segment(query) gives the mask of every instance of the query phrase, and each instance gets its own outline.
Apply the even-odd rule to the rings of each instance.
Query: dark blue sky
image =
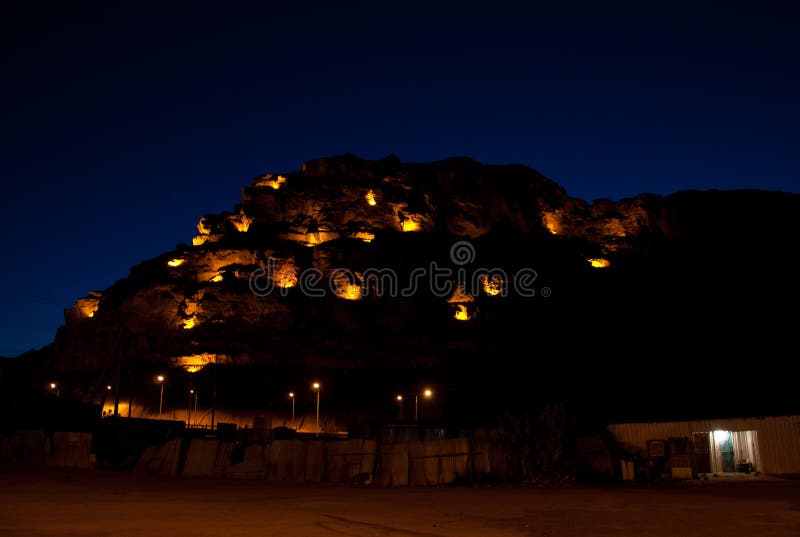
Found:
[[[465,154],[485,163],[524,163],[564,185],[571,195],[589,199],[693,188],[759,188],[800,192],[799,17],[779,10],[760,13],[730,6],[702,12],[697,7],[613,15],[605,3],[602,13],[564,16],[530,3],[453,4],[451,8],[372,2],[362,4],[281,2],[227,7],[226,3],[68,3],[4,2],[0,14],[2,73],[2,241],[4,253],[0,273],[0,355],[12,356],[51,341],[67,307],[90,289],[104,289],[136,263],[190,241],[201,214],[232,209],[248,179],[265,172],[298,169],[305,159],[346,152],[373,159],[392,153],[407,161],[424,161]]]

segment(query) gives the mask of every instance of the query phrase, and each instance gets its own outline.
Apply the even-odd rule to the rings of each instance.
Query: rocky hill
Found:
[[[226,364],[231,376],[246,370],[241,386],[273,386],[276,391],[290,379],[318,375],[338,383],[350,404],[367,383],[376,393],[426,380],[444,388],[453,400],[472,401],[483,393],[498,404],[521,391],[623,401],[632,394],[658,394],[659,401],[686,390],[700,392],[717,383],[759,382],[776,371],[779,354],[795,329],[791,314],[799,298],[792,257],[800,222],[800,195],[762,191],[685,191],[666,196],[645,193],[631,199],[586,201],[569,197],[562,187],[532,169],[518,165],[488,166],[463,157],[423,164],[403,162],[393,156],[372,162],[348,155],[306,161],[301,171],[257,176],[243,190],[241,203],[228,212],[202,216],[192,241],[133,267],[129,275],[103,291],[92,291],[65,312],[65,321],[47,355],[50,367],[61,372],[91,372],[95,379],[109,376],[118,362],[135,365],[141,373],[168,366],[199,373],[207,363]],[[440,289],[431,289],[431,263],[446,272]],[[732,355],[747,357],[741,366],[733,361]]]

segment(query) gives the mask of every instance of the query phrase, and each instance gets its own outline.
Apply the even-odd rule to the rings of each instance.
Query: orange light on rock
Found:
[[[599,224],[604,235],[622,238],[626,237],[628,233],[626,229],[626,222],[617,218],[611,218]]]
[[[365,196],[366,202],[367,200],[368,205],[373,206],[377,204],[375,196],[373,190],[369,190]]]
[[[102,294],[98,292],[90,292],[89,296],[77,300],[76,307],[82,316],[88,318],[92,318],[99,307],[99,304]]]
[[[489,296],[496,296],[500,294],[503,290],[503,286],[504,282],[498,275],[493,275],[490,279],[488,275],[481,275],[480,279],[481,281],[484,292]]]
[[[594,268],[606,268],[610,267],[610,261],[604,258],[590,258],[586,261]]]
[[[222,274],[218,274],[213,277],[212,277],[210,281],[216,283],[222,281],[224,278]]]
[[[466,307],[466,306],[459,304],[455,313],[454,318],[461,321],[466,321],[470,319],[470,316]]]
[[[181,265],[185,262],[185,259],[181,258],[174,258],[176,259],[172,259],[167,262],[168,266],[173,267],[177,267]]]
[[[207,240],[207,236],[199,235],[201,236],[197,236],[193,237],[192,242],[193,246],[199,246],[204,244]]]
[[[562,227],[561,222],[559,217],[556,213],[550,212],[545,212],[543,215],[543,223],[550,233],[554,235],[558,235],[561,231]]]
[[[229,363],[231,359],[229,355],[212,353],[200,353],[196,354],[188,355],[174,357],[170,359],[171,365],[183,368],[186,372],[193,373],[201,371],[206,365],[213,364],[224,364]],[[158,381],[163,383],[163,380]],[[161,380],[163,377],[159,377]]]
[[[376,236],[372,233],[368,232],[357,232],[354,236],[354,238],[359,239],[366,243],[370,243],[375,237]]]
[[[287,178],[285,176],[279,175],[276,179],[270,182],[268,186],[276,190],[280,188],[287,182]]]
[[[207,223],[206,217],[202,217],[198,222],[197,226],[198,233],[201,235],[208,235],[211,233],[212,229],[208,222]]]
[[[463,286],[459,285],[456,288],[452,296],[448,299],[448,303],[457,304],[474,302],[474,297],[466,292]]]
[[[192,329],[196,326],[197,320],[195,316],[193,316],[183,321],[183,329],[188,330]]]
[[[401,222],[401,230],[404,232],[412,232],[419,231],[420,227],[415,221],[408,219]]]
[[[219,354],[207,352],[196,354],[191,354],[184,356],[177,356],[170,358],[171,365],[182,368],[188,373],[196,373],[209,364],[225,364],[230,363],[230,356],[226,354]],[[164,377],[159,376],[159,380]],[[163,383],[163,380],[158,381]]]
[[[356,273],[350,277],[343,274],[341,274],[334,279],[335,286],[333,289],[337,297],[347,300],[361,300],[362,296],[361,285],[351,280],[354,275],[356,281],[360,280],[362,274]]]
[[[340,238],[341,234],[337,231],[326,229],[318,229],[318,230],[303,232],[293,231],[283,235],[286,238],[307,247],[314,247],[320,244]]]
[[[253,182],[253,186],[258,187],[266,187],[271,188],[277,190],[281,188],[287,182],[287,178],[281,175],[275,176],[271,174],[267,174],[258,178]]]
[[[238,231],[244,233],[248,231],[249,227],[252,223],[252,219],[247,216],[243,211],[238,215],[230,219],[231,222]]]
[[[293,260],[291,259],[283,263],[275,272],[273,276],[273,280],[278,288],[291,288],[296,286],[298,282],[298,278],[297,274],[298,270]]]
[[[339,297],[348,300],[359,300],[362,298],[361,293],[361,287],[356,284],[347,284],[341,292],[337,293]]]

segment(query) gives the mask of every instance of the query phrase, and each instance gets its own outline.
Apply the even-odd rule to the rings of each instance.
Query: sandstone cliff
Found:
[[[65,312],[65,324],[58,332],[52,355],[55,369],[109,371],[117,359],[199,371],[206,363],[256,364],[281,370],[446,370],[472,371],[476,380],[487,374],[487,365],[528,375],[568,370],[567,363],[581,363],[582,376],[615,377],[614,369],[639,367],[652,361],[679,361],[696,352],[714,361],[730,347],[765,352],[785,339],[784,319],[775,312],[798,296],[789,266],[799,222],[800,195],[764,191],[681,192],[667,196],[644,194],[631,199],[586,201],[569,197],[560,185],[524,166],[485,166],[464,157],[423,164],[404,163],[392,156],[372,162],[345,155],[306,162],[300,171],[257,176],[243,190],[241,203],[228,212],[202,216],[193,241],[142,263],[108,289],[91,293]],[[442,297],[426,288],[402,297],[375,293],[377,281],[363,277],[372,268],[394,270],[401,285],[410,281],[414,270],[434,261],[453,270],[468,270],[475,284]],[[309,297],[301,278],[311,268],[318,272],[325,297]],[[463,265],[453,260],[450,249],[456,241],[469,241],[475,256]],[[514,290],[516,279],[528,269],[535,271],[528,296]],[[260,270],[272,291],[261,296],[251,291],[253,274]],[[477,268],[500,268],[503,275],[477,274]],[[710,362],[701,367],[711,373],[717,366]]]

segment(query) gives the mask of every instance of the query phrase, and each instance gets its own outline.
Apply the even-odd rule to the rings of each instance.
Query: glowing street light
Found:
[[[156,381],[161,384],[160,392],[159,415],[160,420],[162,416],[164,391],[165,377],[163,375],[159,375],[156,377]]]
[[[415,394],[415,421],[418,421],[419,417],[419,394]],[[433,391],[429,388],[423,389],[422,395],[424,399],[431,399],[433,395]]]
[[[61,396],[60,395],[60,388],[58,384],[52,381],[49,385],[49,389],[55,392],[57,397]]]
[[[188,409],[187,426],[191,428],[192,405],[194,399],[195,412],[196,414],[197,399],[197,395],[194,389],[189,389],[189,402]]]
[[[400,419],[402,420],[404,416],[403,415],[403,401],[404,399],[402,395],[398,395],[397,394],[396,399],[398,401],[400,409]]]
[[[312,388],[316,393],[316,434],[318,437],[320,428],[319,424],[320,404],[320,396],[321,386],[319,382],[315,382],[312,384]]]
[[[294,392],[290,392],[289,391],[288,396],[291,400],[292,406],[292,425],[294,425],[295,421],[295,396]]]

